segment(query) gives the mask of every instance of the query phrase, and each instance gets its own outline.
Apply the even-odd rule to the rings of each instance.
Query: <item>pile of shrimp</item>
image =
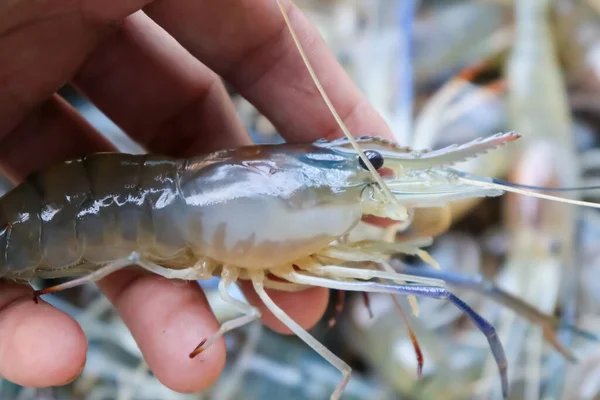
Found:
[[[431,28],[430,35],[453,36],[443,26],[436,31],[435,26],[443,14],[451,14],[479,32],[479,39],[464,38],[461,45],[467,46],[477,39],[479,54],[474,58],[465,57],[458,73],[425,98],[414,123],[411,145],[415,148],[444,146],[457,137],[471,138],[489,130],[514,130],[523,136],[496,158],[493,154],[460,165],[461,169],[487,176],[502,177],[516,183],[547,187],[596,187],[592,190],[561,191],[561,197],[598,201],[598,188],[597,114],[597,97],[600,68],[594,55],[597,50],[600,16],[597,2],[543,1],[495,3],[460,2],[438,10],[425,6],[417,25]],[[427,271],[426,276],[442,278],[496,326],[507,353],[511,398],[595,398],[600,391],[598,384],[598,347],[596,338],[586,333],[597,333],[597,296],[598,252],[593,248],[598,238],[597,211],[511,194],[499,199],[472,199],[452,204],[453,228],[442,226],[430,253],[446,271],[444,275]],[[425,354],[427,380],[420,379],[412,372],[416,363],[410,347],[411,340],[402,328],[391,328],[388,314],[394,314],[393,304],[384,298],[371,300],[371,308],[376,312],[379,303],[381,317],[372,319],[358,297],[351,318],[351,327],[347,336],[349,343],[367,342],[369,346],[356,348],[391,385],[412,398],[436,398],[443,392],[445,398],[502,397],[495,381],[496,365],[484,342],[445,305],[427,300],[420,301],[421,318],[412,321],[421,341],[436,341]],[[543,342],[544,332],[499,301],[497,291],[500,287],[547,315],[561,316],[546,326],[579,326],[587,332],[558,329],[561,343],[568,346],[577,363],[571,362]],[[404,271],[419,272],[400,257],[395,264]],[[398,374],[408,377],[399,381]],[[482,273],[494,279],[481,278]],[[403,349],[391,353],[390,348]]]
[[[595,318],[584,319],[578,310],[582,276],[594,276],[598,267],[581,269],[586,255],[597,263],[591,238],[586,249],[576,242],[577,221],[585,219],[592,238],[597,234],[598,204],[592,202],[599,191],[566,191],[557,196],[492,179],[501,175],[518,184],[551,187],[594,186],[583,172],[597,167],[597,157],[580,158],[563,74],[551,36],[549,20],[550,3],[527,1],[512,4],[472,5],[461,11],[466,2],[440,11],[471,18],[492,15],[480,29],[489,33],[471,53],[442,59],[461,71],[424,100],[416,96],[398,96],[397,104],[375,103],[398,135],[395,142],[371,137],[360,137],[346,128],[316,77],[282,6],[281,11],[309,73],[345,137],[296,145],[276,144],[234,149],[183,160],[160,158],[160,171],[146,164],[147,156],[114,154],[89,156],[36,173],[36,184],[49,184],[64,173],[76,178],[80,171],[104,164],[118,169],[132,162],[140,167],[149,195],[155,173],[171,173],[183,189],[163,218],[200,219],[204,230],[182,225],[184,252],[166,238],[159,248],[120,248],[108,256],[105,248],[89,248],[84,257],[71,259],[46,247],[42,262],[31,252],[29,259],[8,246],[0,265],[4,278],[19,281],[61,277],[73,280],[35,292],[37,296],[77,287],[134,264],[168,278],[206,281],[220,277],[213,294],[233,313],[216,334],[203,340],[190,356],[196,356],[222,336],[231,337],[240,328],[255,327],[261,312],[229,294],[235,283],[247,279],[268,309],[340,375],[329,398],[336,400],[351,391],[352,367],[285,314],[271,299],[264,288],[293,291],[315,286],[335,289],[340,293],[369,293],[359,299],[360,311],[351,307],[354,327],[345,331],[355,336],[348,343],[361,343],[359,351],[394,389],[415,397],[432,398],[442,389],[447,398],[487,394],[536,398],[572,393],[584,382],[589,393],[596,393],[589,377],[570,365],[571,378],[563,379],[565,368],[576,359],[575,349],[584,349],[598,358],[598,346],[593,332],[600,330]],[[251,208],[276,214],[275,220],[291,221],[283,226],[303,226],[294,222],[309,218],[316,223],[288,234],[290,243],[265,252],[265,244],[283,233],[276,227],[264,226],[239,254],[231,252],[229,244],[245,240],[249,227],[241,225],[239,216]],[[449,231],[452,226],[468,220],[475,211],[500,202],[504,207],[504,226],[478,240]],[[209,190],[216,174],[227,168],[238,171],[232,181],[217,181],[214,187],[249,181],[251,196],[236,192],[220,209],[203,196],[217,196],[217,190]],[[39,205],[24,182],[0,198],[6,216],[16,204],[34,208]],[[123,397],[143,396],[137,389],[149,381],[143,361],[137,370],[128,372]],[[497,240],[505,247],[492,268],[496,282],[479,277],[485,244],[498,253]],[[377,81],[390,76],[372,72],[362,84],[367,94],[383,100],[390,86]],[[412,75],[416,86],[433,76],[428,55],[421,55]],[[503,62],[506,74],[483,86],[471,82]],[[321,203],[291,214],[284,205],[293,191],[295,205],[317,197]],[[360,222],[365,214],[396,220],[392,228],[379,228]],[[461,350],[469,355],[458,368],[470,377],[450,374],[444,363],[453,364]],[[398,360],[388,346],[406,341],[411,356]],[[344,28],[325,35],[335,46],[344,47]],[[355,1],[332,1],[327,5],[365,12]],[[219,244],[211,242],[223,222],[232,226]],[[600,300],[589,296],[583,298],[588,310],[597,311]],[[574,14],[569,2],[558,2],[554,11]],[[6,220],[8,228],[1,235],[26,236]],[[347,57],[365,56],[360,45],[347,50]],[[577,28],[563,26],[562,40],[576,40],[568,34]],[[354,62],[356,74],[365,73],[364,58]],[[390,303],[400,318],[383,318]],[[491,118],[475,120],[475,114],[492,110]],[[280,143],[273,129],[267,128],[270,143]],[[433,377],[418,387],[422,373]],[[256,345],[259,334],[253,334],[248,349]],[[573,63],[572,69],[586,69],[585,63]],[[460,132],[462,140],[455,142],[451,132]],[[418,110],[416,121],[411,120],[412,106]],[[206,209],[211,208],[215,221],[208,220]],[[497,18],[512,11],[515,19]],[[471,275],[452,271],[463,266]],[[130,172],[123,170],[124,186]],[[327,214],[327,225],[317,223]],[[382,328],[389,332],[382,341]],[[468,350],[477,347],[477,357]]]

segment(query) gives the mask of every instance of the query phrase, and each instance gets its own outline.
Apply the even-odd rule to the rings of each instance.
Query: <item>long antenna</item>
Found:
[[[527,196],[545,199],[559,202],[569,204],[589,207],[596,208],[600,208],[600,204],[596,203],[578,200],[570,199],[539,193],[531,192],[527,190],[521,189],[515,187],[497,183],[475,179],[471,177],[464,177],[464,175],[458,177],[458,179],[472,185],[480,186],[490,188],[495,188],[510,192],[521,194]]]
[[[399,203],[382,179],[370,161],[363,152],[337,112],[334,107],[322,86],[311,65],[302,47],[292,26],[287,13],[280,0],[276,0],[294,42],[312,79],[326,104],[339,126],[354,148],[358,152],[360,157],[368,168],[373,177],[389,199],[394,203]]]

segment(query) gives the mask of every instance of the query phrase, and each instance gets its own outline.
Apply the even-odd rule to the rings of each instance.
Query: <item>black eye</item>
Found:
[[[382,167],[384,163],[384,158],[379,152],[371,150],[365,150],[364,153],[371,163],[376,170],[380,169]],[[362,168],[366,170],[368,170],[368,168],[365,163],[364,163],[362,158],[359,157],[359,163]]]

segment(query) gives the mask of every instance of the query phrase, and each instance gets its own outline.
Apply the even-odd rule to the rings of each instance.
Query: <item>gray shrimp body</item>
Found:
[[[382,171],[389,170],[385,180],[398,204],[386,203],[372,181],[369,173],[346,139],[310,143],[248,146],[185,159],[177,159],[154,155],[134,155],[119,153],[99,153],[62,163],[33,174],[0,199],[0,276],[24,281],[36,277],[65,277],[87,273],[113,261],[126,258],[134,252],[166,268],[185,269],[202,260],[209,260],[218,265],[229,265],[248,270],[265,270],[292,263],[317,252],[351,231],[365,214],[401,220],[407,217],[406,207],[426,206],[466,196],[497,195],[497,190],[475,188],[448,181],[448,170],[433,166],[448,164],[514,139],[512,134],[495,136],[451,149],[413,155],[406,149],[377,138],[365,137],[358,139],[365,150],[379,154]]]
[[[27,279],[34,276],[67,276],[80,273],[81,268],[101,265],[125,257],[135,251],[170,267],[191,262],[202,256],[224,263],[262,269],[298,258],[326,245],[352,228],[361,219],[360,188],[342,191],[335,188],[345,186],[357,168],[356,157],[334,157],[329,150],[313,147],[312,151],[291,146],[254,146],[181,160],[152,155],[134,155],[118,153],[99,153],[63,163],[34,174],[0,199],[0,225],[0,272],[6,278]]]
[[[239,279],[250,280],[256,292],[272,313],[306,341],[316,345],[314,339],[293,322],[267,295],[264,287],[292,291],[305,287],[318,286],[333,289],[424,296],[448,300],[467,314],[487,338],[500,370],[503,392],[507,393],[506,357],[493,327],[444,287],[398,284],[402,280],[431,285],[431,279],[398,274],[384,260],[386,254],[401,252],[419,255],[426,260],[430,258],[416,243],[370,240],[342,244],[365,215],[389,218],[402,223],[410,222],[409,209],[416,207],[430,207],[467,197],[500,195],[502,191],[483,181],[459,180],[457,172],[447,168],[452,164],[516,139],[517,135],[503,134],[446,149],[416,153],[381,139],[364,137],[355,139],[365,151],[359,157],[348,139],[312,143],[250,146],[186,159],[175,159],[153,155],[132,155],[117,153],[99,153],[63,163],[35,173],[0,199],[0,277],[21,281],[37,278],[84,276],[59,285],[34,291],[34,297],[98,280],[132,264],[170,279],[199,280],[214,275],[221,276],[219,291],[223,299],[236,307],[244,314],[199,344],[189,356],[193,358],[227,331],[259,318],[261,314],[255,307],[228,299],[227,286]],[[338,399],[350,377],[349,367],[333,354],[315,347],[345,375],[331,398]],[[346,267],[345,262],[379,263],[384,270]],[[363,282],[373,278],[388,279],[391,283]],[[322,264],[323,257],[334,264]]]
[[[181,250],[183,243],[177,221],[181,219],[183,211],[180,206],[184,203],[178,194],[177,184],[179,163],[175,160],[152,156],[114,153],[100,153],[63,163],[33,174],[0,200],[0,214],[4,228],[0,235],[0,269],[8,278],[26,278],[34,276],[54,275],[61,271],[67,276],[82,265],[100,265],[125,256],[135,250],[150,251],[158,257],[167,257]]]

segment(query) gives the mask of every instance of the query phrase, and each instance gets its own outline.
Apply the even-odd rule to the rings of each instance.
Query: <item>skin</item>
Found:
[[[17,183],[31,172],[58,161],[98,151],[111,151],[114,147],[80,117],[77,112],[55,93],[65,81],[73,84],[134,139],[149,151],[179,156],[251,143],[219,78],[223,78],[270,119],[288,141],[309,141],[323,137],[331,139],[342,135],[315,88],[295,48],[275,0],[224,0],[156,1],[130,0],[28,1],[0,2],[0,117],[0,165]],[[219,328],[200,288],[194,283],[180,284],[129,268],[108,277],[97,284],[118,310],[139,345],[150,368],[164,385],[178,392],[197,392],[215,383],[225,363],[225,346],[222,340],[191,361],[186,355],[201,341]],[[81,329],[73,319],[42,301],[37,306],[30,298],[31,288],[0,281],[0,376],[24,386],[42,387],[67,384],[79,375],[85,363],[87,342]],[[388,127],[347,76],[312,25],[288,0],[284,3],[329,97],[353,134],[376,134],[392,138]],[[298,293],[269,292],[275,301],[305,328],[310,328],[322,317],[329,295],[326,289],[316,288]],[[250,301],[262,309],[264,322],[275,331],[289,333],[260,303],[249,285],[242,286]]]

